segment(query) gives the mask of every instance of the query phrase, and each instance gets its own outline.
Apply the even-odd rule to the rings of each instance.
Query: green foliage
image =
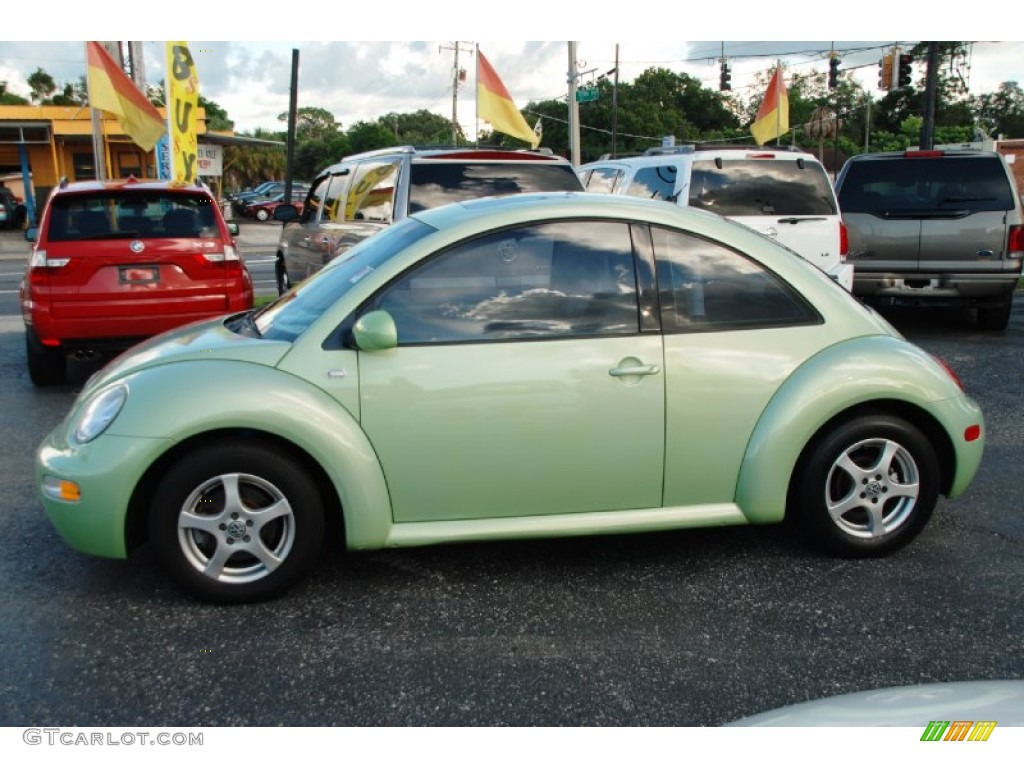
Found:
[[[0,105],[28,105],[30,102],[25,98],[16,94],[10,93],[7,91],[8,85],[8,81],[0,81]]]

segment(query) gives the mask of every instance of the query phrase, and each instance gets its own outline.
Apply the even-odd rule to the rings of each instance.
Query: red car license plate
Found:
[[[141,283],[154,283],[159,282],[159,271],[158,267],[121,267],[119,272],[120,282],[136,284]]]

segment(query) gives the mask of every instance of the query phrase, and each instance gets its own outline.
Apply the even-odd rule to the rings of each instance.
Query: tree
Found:
[[[394,145],[395,141],[393,133],[379,122],[358,121],[346,132],[352,154],[389,147]]]
[[[57,85],[52,76],[47,73],[40,67],[26,79],[30,88],[30,98],[33,103],[44,103],[57,89]]]
[[[341,125],[330,111],[317,107],[301,107],[296,110],[296,141],[298,142],[334,136],[340,132]],[[288,113],[282,113],[278,115],[278,120],[287,123],[288,119]]]
[[[995,93],[983,94],[971,100],[970,108],[980,126],[990,135],[995,136],[1003,135],[1007,137],[1024,137],[1024,93],[1017,82],[1003,82]]]
[[[25,98],[16,94],[10,93],[7,91],[8,85],[8,81],[0,81],[0,104],[5,105],[28,105],[30,102]]]
[[[435,145],[451,143],[452,127],[450,119],[422,109],[412,113],[388,113],[376,121],[379,125],[393,134],[393,143],[404,145]]]

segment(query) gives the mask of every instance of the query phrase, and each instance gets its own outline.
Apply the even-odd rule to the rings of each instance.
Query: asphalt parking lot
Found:
[[[277,601],[221,608],[194,602],[169,583],[146,548],[124,563],[79,555],[64,545],[42,514],[32,475],[32,454],[41,437],[60,420],[74,398],[76,384],[40,392],[27,381],[19,317],[0,318],[0,460],[5,469],[0,515],[6,534],[0,542],[0,580],[7,592],[0,606],[0,725],[320,726],[324,725],[713,726],[787,704],[878,687],[941,681],[1024,678],[1024,503],[1022,403],[1024,384],[1024,295],[1005,335],[979,333],[957,313],[903,312],[891,317],[908,337],[950,362],[986,411],[989,444],[979,477],[964,498],[941,503],[930,526],[909,548],[885,560],[834,560],[809,553],[776,528],[727,529],[554,541],[481,544],[355,554],[329,550],[314,577]]]

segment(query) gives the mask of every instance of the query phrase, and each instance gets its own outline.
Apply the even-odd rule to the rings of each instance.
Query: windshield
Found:
[[[583,187],[571,165],[544,161],[511,163],[504,162],[422,162],[412,164],[409,197],[409,214],[450,203],[483,197],[532,192],[582,191]]]
[[[95,239],[134,238],[215,237],[220,235],[214,211],[215,204],[209,195],[159,191],[122,189],[101,191],[87,194],[69,194],[57,196],[52,201],[49,222],[48,239],[52,241],[74,241]]]
[[[689,194],[689,206],[702,208],[723,216],[832,216],[838,213],[829,179],[821,165],[790,158],[765,159],[761,158],[725,159],[696,160],[693,164]]]
[[[289,292],[255,313],[253,318],[257,329],[263,338],[278,340],[293,341],[330,307],[364,278],[391,258],[436,230],[416,219],[408,218],[364,240],[332,261],[324,268]]]

